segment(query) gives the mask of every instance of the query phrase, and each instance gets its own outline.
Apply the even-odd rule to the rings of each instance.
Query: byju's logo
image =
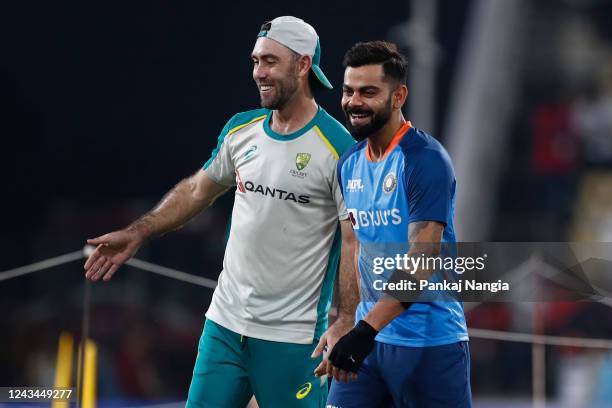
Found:
[[[347,209],[350,220],[354,229],[358,229],[362,227],[372,227],[394,225],[400,225],[402,221],[400,209],[394,208],[393,209],[381,210],[370,210],[366,211],[354,209]]]
[[[348,213],[349,219],[351,222],[353,229],[359,229],[359,225],[357,221],[357,210],[355,209],[347,209]]]
[[[363,192],[364,190],[364,186],[361,179],[349,179],[346,188],[347,192]]]

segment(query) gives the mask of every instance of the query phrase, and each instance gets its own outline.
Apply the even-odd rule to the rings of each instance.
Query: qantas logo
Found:
[[[245,181],[247,182],[237,184],[239,191],[243,193],[247,191],[261,194],[261,195],[288,201],[292,201],[301,204],[306,204],[310,203],[310,196],[306,195],[299,195],[295,193],[284,190],[278,188],[274,188],[254,183],[250,181]]]
[[[236,177],[236,181],[237,187],[240,192],[245,193],[246,191],[243,183],[240,176],[238,169],[235,170]]]
[[[394,208],[393,209],[381,210],[372,210],[366,211],[354,209],[347,209],[350,220],[354,229],[358,229],[362,227],[372,227],[394,225],[399,225],[402,221],[400,209]]]

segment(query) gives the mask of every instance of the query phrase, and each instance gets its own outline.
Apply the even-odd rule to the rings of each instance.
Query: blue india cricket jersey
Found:
[[[380,161],[372,162],[369,153],[367,139],[347,150],[338,163],[338,178],[353,228],[360,245],[358,263],[362,289],[373,277],[371,252],[386,251],[386,256],[392,257],[398,253],[402,255],[408,251],[408,224],[419,221],[438,221],[445,225],[442,242],[452,243],[456,241],[453,226],[453,218],[456,182],[451,161],[446,151],[434,138],[422,131],[414,128],[407,122],[396,133]],[[418,347],[442,345],[468,340],[467,328],[461,302],[453,301],[416,303],[386,326],[378,335],[376,340],[387,344]],[[362,319],[374,305],[374,301],[363,301],[363,295],[355,316],[357,320]]]

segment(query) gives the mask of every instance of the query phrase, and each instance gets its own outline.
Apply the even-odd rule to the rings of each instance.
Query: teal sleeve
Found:
[[[326,112],[324,112],[322,119],[319,124],[321,130],[335,149],[339,157],[341,157],[345,151],[352,147],[356,143],[350,134],[343,125]]]
[[[210,165],[214,159],[217,155],[221,147],[226,136],[233,127],[235,120],[238,115],[235,115],[226,123],[217,139],[217,144],[215,148],[211,151],[211,157],[207,160],[203,166],[203,169],[206,170]]]

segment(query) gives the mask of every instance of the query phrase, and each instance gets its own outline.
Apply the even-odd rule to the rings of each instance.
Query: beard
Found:
[[[387,102],[382,109],[377,112],[367,108],[345,108],[344,111],[346,118],[346,122],[347,128],[355,140],[362,141],[379,130],[389,121],[392,111],[392,98],[390,96]],[[354,126],[351,122],[350,115],[352,114],[365,114],[370,115],[371,119],[368,124]]]
[[[283,108],[296,92],[298,88],[298,77],[294,73],[292,68],[283,79],[276,81],[273,85],[275,88],[275,95],[271,98],[265,98],[260,95],[260,103],[262,107],[273,110],[277,110]]]

